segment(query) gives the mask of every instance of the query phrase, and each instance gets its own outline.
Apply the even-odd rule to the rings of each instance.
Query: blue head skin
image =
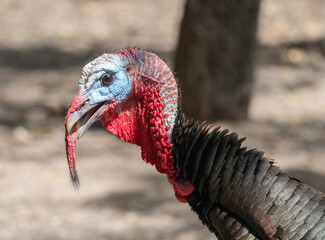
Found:
[[[92,75],[94,79],[94,83],[86,94],[89,100],[90,104],[94,104],[106,101],[121,101],[127,98],[129,93],[131,92],[132,86],[132,82],[125,73],[123,68],[121,69],[116,69],[116,71],[112,71],[108,72],[104,71],[101,71]],[[106,85],[100,80],[106,78],[112,78],[112,82],[110,84]]]
[[[126,67],[128,63],[128,60],[117,55],[108,54],[104,54],[91,62],[84,67],[82,75],[79,84],[79,88],[84,91],[91,104],[94,104],[109,100],[120,101],[126,99],[132,88],[132,81],[126,73]],[[111,84],[106,85],[102,83],[101,78],[105,75],[112,78]]]
[[[82,97],[85,101],[82,108],[73,112],[69,117],[67,123],[67,131],[70,132],[75,123],[84,115],[87,114],[82,125],[78,130],[77,135],[79,139],[94,122],[100,117],[102,113],[109,105],[121,103],[127,99],[132,91],[132,76],[127,74],[128,70],[129,59],[116,54],[104,54],[86,65],[83,69],[81,77],[79,81],[79,90]]]

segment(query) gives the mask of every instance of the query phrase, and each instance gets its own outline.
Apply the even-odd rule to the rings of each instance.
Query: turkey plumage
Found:
[[[170,68],[155,54],[137,49],[126,49],[98,57],[84,67],[79,83],[79,91],[73,100],[66,115],[66,149],[70,173],[73,181],[77,186],[78,178],[75,166],[76,139],[83,135],[93,122],[99,120],[107,130],[123,140],[140,146],[143,160],[155,166],[158,172],[166,175],[174,190],[176,198],[181,202],[187,202],[198,215],[201,220],[218,238],[223,240],[234,239],[242,240],[247,239],[325,239],[325,195],[284,173],[259,151],[255,149],[249,150],[241,146],[244,138],[239,139],[237,134],[215,128],[205,123],[195,122],[184,115],[179,106],[179,92],[177,84]]]

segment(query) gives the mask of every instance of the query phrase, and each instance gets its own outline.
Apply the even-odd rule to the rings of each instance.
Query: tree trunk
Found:
[[[235,120],[246,119],[248,115],[248,109],[253,81],[253,63],[256,38],[257,19],[259,10],[260,0],[188,0],[185,9],[185,13],[181,27],[180,36],[175,61],[175,67],[176,77],[180,79],[181,86],[184,91],[182,98],[183,102],[182,106],[184,111],[195,119],[213,121],[217,119],[230,119]]]

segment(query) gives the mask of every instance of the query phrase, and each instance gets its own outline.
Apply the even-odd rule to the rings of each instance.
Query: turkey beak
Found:
[[[87,99],[83,104],[68,116],[66,124],[66,129],[68,133],[70,133],[72,129],[83,116],[85,116],[80,126],[81,127],[77,127],[77,139],[80,139],[94,122],[98,120],[102,113],[109,104],[110,103],[106,101],[98,103],[92,104]]]
[[[67,119],[66,125],[66,129],[68,133],[70,133],[72,129],[72,128],[85,113],[87,109],[85,107],[85,109],[83,108],[81,112],[81,109],[80,108],[76,110],[69,115]],[[91,108],[88,108],[88,112],[90,109]]]
[[[72,129],[73,126],[77,123],[79,119],[81,119],[83,115],[97,105],[92,105],[88,103],[90,102],[86,100],[84,103],[68,116],[66,124],[66,128],[68,133],[70,133]]]

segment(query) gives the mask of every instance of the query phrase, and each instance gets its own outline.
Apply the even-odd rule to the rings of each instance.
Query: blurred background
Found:
[[[64,133],[64,116],[68,105],[77,91],[77,84],[83,65],[102,53],[130,46],[134,46],[152,50],[165,59],[173,68],[185,0],[71,0],[43,1],[2,0],[0,10],[0,214],[0,240],[59,239],[111,239],[178,239],[215,239],[190,210],[187,204],[178,203],[174,198],[172,189],[164,176],[157,174],[155,169],[142,161],[138,147],[123,142],[101,129],[99,125],[93,128],[77,143],[77,165],[81,179],[81,186],[78,192],[74,190],[70,181],[65,156]],[[266,150],[266,155],[272,157],[287,172],[325,193],[325,2],[321,0],[262,0],[258,17],[257,36],[254,69],[255,80],[250,83],[250,100],[247,106],[247,113],[241,120],[231,121],[223,118],[215,123],[247,137],[246,146]]]

